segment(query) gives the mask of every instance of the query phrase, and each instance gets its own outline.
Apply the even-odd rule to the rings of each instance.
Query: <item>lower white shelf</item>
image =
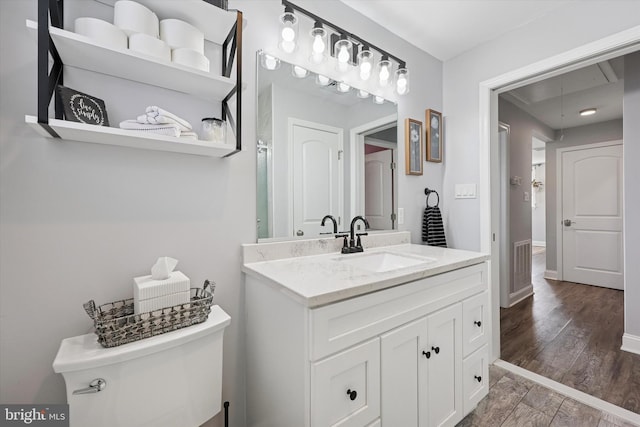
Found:
[[[93,125],[49,118],[49,125],[62,139],[76,141],[111,145],[141,149],[172,152],[213,157],[225,157],[235,151],[235,145],[204,141],[179,138],[168,136],[149,134],[117,128]],[[51,138],[53,137],[39,124],[35,116],[26,115],[25,122],[43,136]]]

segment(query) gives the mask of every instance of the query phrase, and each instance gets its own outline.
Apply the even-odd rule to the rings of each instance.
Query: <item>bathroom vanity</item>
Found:
[[[266,245],[245,245],[247,369],[247,412],[248,426],[385,426],[389,427],[454,426],[488,393],[488,351],[489,317],[486,254],[409,244],[409,232],[369,236],[364,253],[342,255],[335,241],[323,239]]]

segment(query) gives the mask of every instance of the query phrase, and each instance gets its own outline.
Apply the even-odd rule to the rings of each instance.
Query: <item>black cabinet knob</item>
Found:
[[[431,356],[431,352],[427,351],[422,351],[422,353],[428,360]]]
[[[348,389],[347,392],[346,392],[352,402],[353,401],[357,398],[357,392],[354,390]]]
[[[481,321],[474,321],[474,325],[478,325],[476,326],[481,327],[482,324]]]
[[[479,382],[483,381],[482,380],[482,377],[480,376],[474,376],[475,379]]]
[[[440,350],[440,348],[438,347],[433,347],[432,345],[432,350],[437,354],[439,354]]]

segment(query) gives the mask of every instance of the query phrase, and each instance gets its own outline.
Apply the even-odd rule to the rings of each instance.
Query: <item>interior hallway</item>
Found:
[[[534,253],[532,264],[534,296],[508,309],[501,309],[501,359],[569,386],[634,412],[640,413],[640,356],[620,350],[623,332],[623,291],[544,279],[545,251]]]

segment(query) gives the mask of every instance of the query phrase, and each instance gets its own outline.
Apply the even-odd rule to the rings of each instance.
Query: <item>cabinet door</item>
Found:
[[[463,301],[463,336],[464,358],[478,349],[487,342],[487,338],[488,294],[486,291]]]
[[[376,420],[380,415],[380,343],[378,338],[352,348],[311,365],[311,427],[318,427],[338,426],[343,427],[360,427]]]
[[[463,402],[464,416],[475,408],[482,398],[488,394],[489,385],[488,362],[488,346],[486,345],[481,348],[471,355],[464,359],[463,364]]]
[[[453,426],[462,419],[462,380],[461,376],[462,366],[462,308],[461,304],[456,304],[428,316],[428,351],[431,351],[431,356],[428,360],[428,379],[427,384],[428,418],[430,427]]]
[[[427,427],[427,410],[426,399],[421,399],[420,396],[426,396],[427,364],[427,358],[421,352],[426,351],[427,335],[427,318],[422,318],[381,336],[381,405],[383,426],[422,427]]]

